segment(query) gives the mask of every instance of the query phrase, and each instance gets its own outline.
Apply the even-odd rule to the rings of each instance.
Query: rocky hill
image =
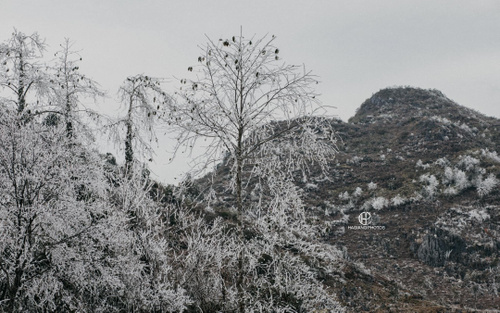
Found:
[[[500,120],[486,116],[457,104],[438,91],[412,88],[383,89],[365,101],[348,122],[334,121],[334,126],[342,140],[338,157],[332,164],[331,181],[307,182],[301,186],[307,193],[310,207],[329,227],[329,242],[346,247],[353,266],[345,273],[347,283],[335,285],[341,299],[352,311],[467,312],[500,308],[500,195],[498,178],[500,170]],[[357,218],[361,212],[370,212],[370,226],[383,226],[376,229],[352,229],[361,224]]]
[[[393,88],[381,90],[365,101],[349,121],[331,120],[332,126],[337,131],[339,154],[331,162],[328,178],[311,172],[307,179],[300,179],[297,184],[306,196],[307,212],[327,231],[324,240],[347,251],[347,261],[336,278],[325,278],[325,282],[337,295],[350,312],[493,312],[500,307],[500,154],[500,121],[459,105],[438,91],[413,88]],[[232,200],[229,193],[215,213],[231,220],[231,213],[225,210]],[[212,181],[221,184],[227,178],[228,168],[221,165]],[[371,213],[367,229],[360,229],[359,215],[364,212]],[[200,185],[207,183],[202,178]]]

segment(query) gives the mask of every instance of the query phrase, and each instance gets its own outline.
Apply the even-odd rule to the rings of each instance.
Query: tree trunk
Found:
[[[125,166],[126,172],[127,174],[131,174],[133,161],[133,152],[132,141],[133,135],[132,130],[132,126],[130,121],[127,121],[127,130],[125,142]]]
[[[243,247],[244,247],[243,216],[242,189],[242,145],[243,129],[240,127],[238,135],[238,144],[236,154],[236,195],[238,215],[238,232],[239,238]],[[244,258],[244,249],[242,248],[240,251],[238,261],[238,276],[237,283],[238,299],[239,313],[245,313],[244,306],[243,290],[244,268],[243,262]]]
[[[22,114],[24,111],[26,103],[25,104],[24,85],[24,79],[25,75],[24,70],[24,65],[22,55],[20,52],[19,57],[20,58],[19,65],[19,78],[17,94],[18,98],[18,114]]]
[[[9,304],[6,312],[10,312],[10,313],[14,312],[15,305],[15,301],[17,294],[18,291],[21,286],[21,279],[23,275],[24,271],[20,268],[17,268],[15,272],[15,276],[14,281],[12,287],[11,285],[8,292],[9,298]]]
[[[130,97],[129,107],[128,110],[126,124],[126,128],[125,151],[125,171],[126,175],[130,176],[131,174],[133,162],[133,148],[132,144],[133,138],[132,112],[133,100],[133,91]]]
[[[66,133],[68,138],[72,138],[73,136],[73,126],[71,118],[71,103],[69,98],[69,94],[67,94],[66,97],[66,112],[65,116],[66,120]]]

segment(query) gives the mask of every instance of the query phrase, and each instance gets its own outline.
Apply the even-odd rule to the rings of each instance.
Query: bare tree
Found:
[[[192,80],[182,79],[181,82],[184,86],[179,94],[184,101],[182,104],[172,103],[168,107],[169,122],[179,128],[178,149],[185,147],[190,148],[201,138],[211,140],[204,155],[205,165],[221,162],[223,153],[229,153],[229,160],[233,167],[232,174],[238,212],[244,212],[242,193],[244,167],[259,158],[269,154],[269,143],[275,144],[277,139],[292,138],[300,135],[303,147],[307,147],[302,157],[295,153],[295,161],[303,165],[304,158],[315,159],[315,155],[320,149],[323,153],[319,156],[322,166],[325,154],[332,155],[336,152],[333,132],[326,121],[313,115],[324,109],[317,100],[312,85],[317,83],[316,77],[300,66],[286,65],[279,60],[279,50],[273,44],[275,38],[247,39],[240,35],[227,40],[209,41],[203,49],[203,55],[198,57],[199,67],[188,67],[189,71],[198,70],[197,78]],[[319,140],[318,134],[322,136],[324,140]]]
[[[250,188],[253,178],[266,185],[263,189],[284,187],[273,183],[277,177],[292,182],[299,172],[302,179],[306,179],[313,165],[326,171],[328,160],[336,154],[335,135],[327,118],[314,116],[319,112],[324,113],[312,86],[317,83],[317,78],[302,66],[287,65],[279,59],[280,51],[274,44],[274,38],[245,39],[241,34],[230,39],[215,41],[208,38],[208,43],[202,49],[202,55],[198,57],[198,66],[189,67],[188,71],[196,73],[196,78],[180,80],[183,86],[178,94],[183,101],[168,104],[166,113],[167,121],[178,129],[178,145],[176,150],[192,148],[201,138],[207,141],[206,152],[203,156],[202,169],[224,160],[231,169],[228,182],[234,196],[238,222],[239,241],[244,241],[245,218],[254,218],[257,211],[261,214],[272,214],[271,210],[264,210],[264,202],[250,203],[245,188]],[[249,259],[244,255],[254,253],[242,243],[243,248],[239,249],[237,286],[239,312],[244,312],[246,307],[251,307],[245,292],[244,282],[246,273],[244,261]],[[270,194],[280,194],[279,190],[272,190]]]

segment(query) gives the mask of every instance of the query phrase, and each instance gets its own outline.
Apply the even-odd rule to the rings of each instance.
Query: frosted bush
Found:
[[[370,200],[365,201],[361,207],[361,210],[366,211],[372,208],[372,199],[368,199]]]
[[[391,204],[394,206],[398,206],[404,204],[407,200],[406,198],[402,197],[398,194],[396,196],[391,199]]]
[[[490,174],[487,178],[483,180],[479,179],[478,180],[476,188],[477,190],[478,195],[481,197],[488,195],[493,189],[495,187],[498,185],[498,180],[494,174]]]
[[[431,115],[430,119],[441,123],[442,124],[448,126],[446,125],[451,125],[452,123],[449,119],[438,116],[434,116],[436,115],[432,116]]]
[[[452,187],[450,187],[446,188],[443,192],[444,194],[449,196],[453,196],[458,194],[458,190],[456,188]]]
[[[362,192],[362,188],[358,187],[357,186],[354,192],[353,191],[353,196],[355,197],[359,197],[361,196],[363,191]]]
[[[373,199],[371,205],[375,210],[380,210],[388,206],[389,202],[386,198],[382,197],[377,197]]]
[[[499,157],[496,151],[490,151],[487,149],[481,149],[481,155],[486,157],[498,163],[500,163],[500,155]]]
[[[480,222],[483,222],[489,219],[490,219],[490,215],[484,210],[486,209],[475,209],[468,212],[470,217]]]
[[[377,184],[373,182],[370,182],[368,185],[368,189],[371,190],[375,190],[377,188]]]
[[[472,130],[467,124],[463,123],[458,127],[461,128],[461,129],[466,131],[472,133]]]
[[[461,170],[457,168],[452,168],[447,166],[444,171],[443,176],[443,184],[448,185],[450,190],[446,191],[445,189],[445,193],[449,195],[454,195],[470,186],[470,181],[469,181],[466,173]]]
[[[347,225],[349,222],[350,216],[342,211],[341,214],[342,216],[340,218],[333,221],[332,220],[332,225]]]
[[[471,156],[467,155],[465,156],[460,156],[460,161],[458,162],[458,166],[466,170],[466,171],[470,171],[472,169],[476,166],[480,164],[480,160]]]
[[[345,200],[345,201],[349,200],[349,194],[346,190],[344,193],[340,193],[339,195],[339,199],[341,200]]]
[[[455,169],[453,174],[453,178],[456,186],[458,190],[462,190],[467,188],[470,186],[470,182],[469,182],[466,174],[462,171],[458,169]]]
[[[436,191],[439,184],[439,182],[435,176],[433,175],[425,174],[420,176],[419,180],[427,185],[423,187],[424,192],[428,197],[432,197],[434,196]]]
[[[430,165],[428,164],[423,164],[422,160],[419,159],[416,164],[417,169],[418,168],[421,168],[426,169],[430,167]]]
[[[409,198],[410,202],[416,203],[417,202],[418,202],[423,199],[423,197],[419,192],[415,192],[413,197]]]
[[[348,160],[348,163],[359,164],[362,160],[363,162],[363,158],[358,156],[356,156],[352,157],[352,158]]]
[[[442,158],[440,158],[435,161],[435,164],[439,166],[443,167],[447,166],[450,162],[444,157]]]
[[[446,184],[451,184],[453,181],[454,177],[453,170],[452,168],[447,166],[444,171],[443,178],[443,183]]]

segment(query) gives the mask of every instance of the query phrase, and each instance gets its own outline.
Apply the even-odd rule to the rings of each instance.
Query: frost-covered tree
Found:
[[[280,51],[274,44],[275,38],[246,38],[241,35],[224,40],[214,41],[209,39],[198,59],[198,65],[187,69],[198,74],[194,79],[181,79],[182,86],[178,94],[181,99],[178,103],[171,102],[166,108],[165,116],[168,122],[178,129],[178,149],[190,149],[200,140],[206,141],[203,166],[222,162],[230,168],[227,186],[234,197],[233,203],[237,218],[238,250],[236,276],[232,282],[237,290],[238,312],[249,312],[258,310],[283,312],[310,308],[304,288],[291,287],[282,281],[273,283],[273,279],[287,280],[298,275],[295,282],[304,282],[316,276],[310,273],[299,279],[304,264],[288,251],[284,241],[266,241],[266,236],[271,236],[271,227],[256,228],[252,225],[256,218],[267,224],[276,219],[282,224],[285,220],[281,210],[273,210],[272,205],[278,206],[277,199],[286,204],[296,203],[289,208],[304,209],[299,196],[291,187],[299,179],[304,183],[314,169],[326,170],[328,161],[336,152],[334,133],[328,120],[314,116],[322,108],[312,87],[318,80],[302,66],[287,65],[280,60]],[[255,262],[264,254],[269,255],[273,261],[266,270],[258,271],[247,262]],[[299,224],[304,225],[305,216],[293,209],[289,211]],[[281,257],[290,261],[288,269],[284,269],[285,263],[278,262]],[[260,239],[251,240],[243,235],[249,232]],[[285,290],[293,290],[288,303]],[[320,298],[322,293],[317,292],[314,301]],[[252,190],[260,185],[258,193]],[[292,298],[298,302],[292,306]]]
[[[135,150],[139,148],[142,154],[151,156],[151,142],[157,141],[156,132],[156,122],[158,119],[157,113],[161,106],[166,105],[170,103],[170,98],[161,88],[162,79],[152,77],[144,75],[135,75],[127,78],[123,83],[118,92],[122,103],[125,107],[126,115],[117,123],[125,128],[125,139],[123,139],[125,154],[125,164],[126,172],[130,172],[134,161],[137,156]]]
[[[189,301],[181,288],[174,288],[169,280],[168,250],[158,213],[159,208],[146,196],[148,189],[121,183],[116,191],[109,194],[111,187],[104,174],[102,157],[73,138],[68,138],[65,125],[46,125],[41,118],[32,118],[29,123],[21,123],[23,117],[13,108],[2,106],[0,117],[0,217],[0,312],[121,312],[125,310],[137,312],[150,312],[160,308],[166,311],[181,311]],[[131,224],[131,216],[141,221]]]
[[[248,39],[240,35],[227,40],[209,41],[198,58],[199,66],[187,68],[198,73],[193,80],[181,79],[183,86],[179,94],[184,101],[178,104],[173,102],[167,107],[169,122],[179,128],[179,147],[192,147],[199,139],[208,140],[207,150],[204,156],[205,164],[214,164],[220,162],[224,153],[229,153],[228,162],[232,167],[231,183],[237,199],[236,205],[239,212],[243,212],[243,174],[247,166],[254,167],[259,157],[273,153],[279,153],[285,156],[285,150],[273,151],[272,147],[278,141],[289,141],[293,159],[297,166],[306,167],[306,159],[318,159],[321,166],[326,163],[325,158],[335,153],[335,138],[332,130],[325,119],[312,116],[321,109],[312,86],[317,83],[316,77],[302,67],[284,64],[279,58],[279,49],[273,45],[275,38]]]
[[[0,279],[3,291],[0,301],[9,313],[22,307],[27,308],[39,306],[52,310],[64,295],[61,290],[66,278],[70,282],[71,273],[67,272],[62,276],[56,269],[78,270],[77,262],[87,252],[93,255],[92,246],[86,246],[82,241],[92,240],[88,237],[92,229],[108,222],[103,212],[105,208],[102,202],[104,190],[98,164],[93,155],[78,147],[68,148],[65,136],[61,137],[60,129],[55,127],[47,127],[35,120],[25,124],[19,123],[20,117],[10,110],[3,110],[0,125],[1,146],[0,151],[0,180],[2,197],[0,222],[2,226],[0,232],[1,270]],[[76,266],[68,269],[70,263]]]
[[[0,86],[5,90],[12,91],[13,97],[6,97],[7,100],[4,105],[14,104],[18,114],[24,113],[30,99],[29,95],[33,90],[33,94],[46,94],[48,82],[45,67],[39,62],[42,57],[46,47],[45,41],[36,32],[30,35],[27,35],[15,29],[11,38],[4,43],[0,45]]]
[[[88,140],[90,133],[82,131],[88,121],[84,116],[95,117],[84,105],[81,98],[103,95],[95,83],[79,72],[79,55],[72,52],[69,40],[63,45],[54,66],[41,66],[37,62],[45,46],[36,34],[28,36],[15,32],[12,40],[1,46],[1,83],[3,87],[0,102],[0,312],[183,312],[191,301],[181,286],[174,284],[170,256],[174,255],[163,223],[168,220],[163,204],[151,197],[151,183],[143,171],[131,172],[125,179],[97,153],[96,148]],[[130,96],[148,99],[139,92]],[[60,123],[53,116],[62,116],[64,123]]]
[[[63,116],[66,127],[66,133],[68,137],[73,137],[77,133],[87,128],[82,119],[85,117],[90,117],[94,119],[99,117],[98,113],[84,105],[81,98],[90,98],[95,101],[97,97],[104,97],[104,92],[100,90],[98,83],[81,73],[79,63],[83,60],[77,51],[72,51],[72,44],[68,38],[61,45],[61,50],[56,53],[57,58],[56,63],[53,69],[54,72],[51,77],[50,84],[51,91],[50,104],[46,111]],[[52,106],[56,108],[51,110]]]

